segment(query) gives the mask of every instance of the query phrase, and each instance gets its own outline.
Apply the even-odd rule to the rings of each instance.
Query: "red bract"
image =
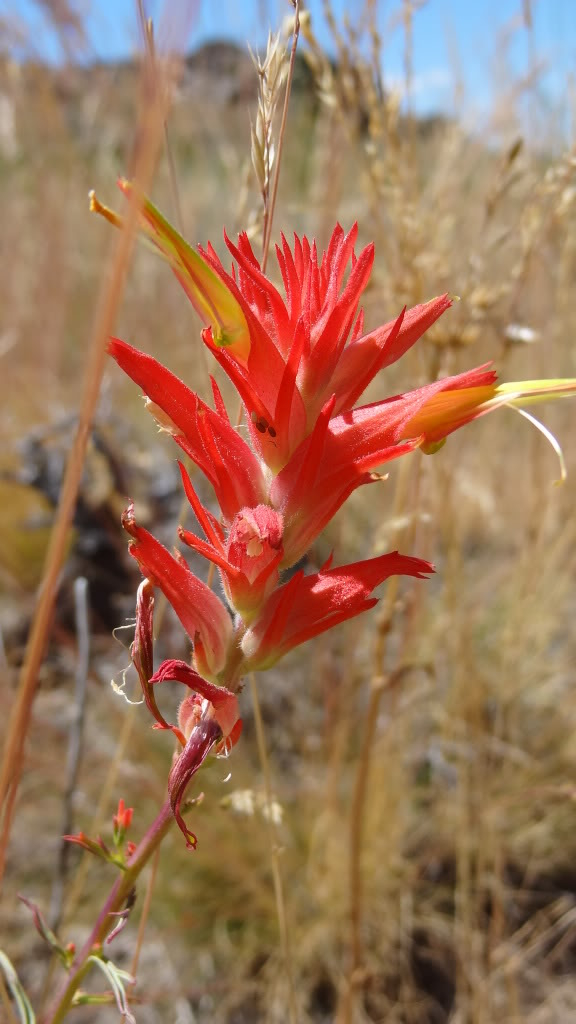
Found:
[[[428,405],[440,391],[459,393],[459,389],[476,389],[478,395],[493,390],[494,372],[483,366],[451,378],[447,378],[407,393],[335,416],[331,416],[333,400],[328,403],[318,419],[314,430],[270,485],[270,500],[282,514],[285,522],[284,543],[284,565],[292,565],[302,556],[355,488],[381,479],[372,472],[378,467],[411,451],[429,441],[425,416]],[[437,440],[439,427],[435,419],[433,440]]]
[[[194,657],[199,670],[207,676],[215,676],[224,668],[232,636],[232,623],[227,609],[210,588],[196,578],[184,562],[174,557],[146,530],[136,524],[132,505],[123,516],[123,526],[132,538],[129,550],[150,582],[159,586],[174,609],[194,645]]]
[[[271,666],[288,651],[340,623],[374,606],[378,600],[370,596],[375,588],[391,575],[407,575],[421,579],[434,572],[434,567],[427,561],[394,552],[331,570],[329,561],[317,574],[307,576],[301,571],[297,572],[288,583],[276,590],[267,603],[257,623],[244,634],[242,649],[250,668],[260,670]]]
[[[262,503],[254,508],[244,508],[234,518],[227,536],[218,522],[202,505],[183,466],[180,465],[184,487],[196,516],[208,539],[209,543],[200,539],[187,530],[179,528],[179,537],[187,544],[219,567],[227,597],[235,611],[241,614],[244,622],[248,622],[277,584],[279,567],[284,555],[283,542],[283,517],[268,505]]]
[[[241,507],[256,505],[265,499],[266,485],[262,466],[249,446],[231,424],[223,400],[214,381],[213,388],[216,410],[212,410],[178,378],[154,359],[118,339],[110,339],[108,350],[120,366],[142,389],[152,404],[151,410],[163,428],[167,430],[212,484],[226,521],[230,522]]]
[[[117,812],[113,817],[113,826],[114,830],[122,830],[125,832],[130,827],[134,813],[133,808],[127,808],[123,799],[119,800]]]
[[[237,246],[226,240],[238,266],[231,277],[227,274],[210,246],[203,256],[233,297],[233,309],[241,308],[251,341],[247,351],[245,340],[223,342],[212,322],[203,332],[203,338],[236,386],[249,413],[247,425],[256,455],[232,426],[217,387],[213,385],[216,411],[211,410],[181,381],[153,359],[115,339],[110,342],[110,353],[147,394],[155,416],[212,483],[228,527],[242,510],[270,504],[285,520],[283,566],[294,564],[357,485],[374,481],[373,469],[425,442],[423,434],[402,434],[401,429],[437,390],[469,386],[467,374],[359,410],[350,409],[377,372],[400,357],[451,304],[447,295],[415,308],[366,335],[358,305],[373,263],[373,246],[366,247],[356,260],[353,251],[357,228],[346,235],[338,224],[324,256],[318,261],[315,245],[295,237],[293,254],[285,239],[277,254],[286,294],[285,300],[262,272],[246,236],[241,235]],[[145,207],[146,223],[163,245],[172,246],[173,239],[160,215]],[[237,595],[239,608],[255,609],[256,598]],[[272,477],[265,472],[262,461],[272,469]],[[225,568],[214,554],[208,556]]]

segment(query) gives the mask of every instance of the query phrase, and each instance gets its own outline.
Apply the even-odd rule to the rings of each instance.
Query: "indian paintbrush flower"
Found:
[[[394,552],[333,569],[330,560],[314,575],[299,569],[286,581],[281,574],[297,563],[355,488],[380,481],[379,467],[416,449],[433,453],[452,431],[500,406],[576,393],[576,381],[535,381],[498,386],[495,372],[488,364],[361,407],[355,404],[378,372],[399,359],[452,304],[447,294],[406,311],[377,329],[366,332],[360,302],[375,260],[372,244],[355,256],[356,224],[347,234],[337,224],[325,253],[319,257],[314,242],[295,236],[292,249],[284,237],[276,252],[284,296],[264,273],[245,233],[236,244],[224,237],[235,264],[229,274],[211,247],[195,252],[147,199],[139,197],[144,235],[166,259],[203,321],[202,340],[235,386],[242,401],[250,444],[232,423],[216,383],[212,381],[214,409],[159,362],[118,339],[110,339],[109,352],[146,395],[150,411],[211,484],[221,511],[220,519],[205,507],[182,465],[183,487],[205,539],[181,527],[179,539],[219,569],[225,602],[194,575],[179,552],[172,554],[136,522],[131,505],[122,522],[130,537],[130,551],[146,577],[138,592],[136,631],[131,653],[155,727],[172,730],[181,747],[168,779],[173,812],[190,846],[197,842],[182,818],[182,804],[187,785],[210,753],[228,753],[242,729],[236,693],[246,672],[268,668],[294,647],[375,605],[374,589],[392,574],[424,578],[434,570],[430,563]],[[153,587],[159,587],[173,607],[193,645],[192,663],[170,659],[153,672]],[[177,726],[167,723],[157,705],[154,686],[167,679],[177,680],[192,691],[181,704]],[[116,223],[117,218],[93,198],[93,207]],[[129,195],[132,187],[121,181],[122,190]]]

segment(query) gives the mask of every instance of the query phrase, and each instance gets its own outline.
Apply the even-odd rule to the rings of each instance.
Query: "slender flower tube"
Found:
[[[239,351],[248,350],[249,342],[247,327],[241,306],[200,254],[194,250],[151,202],[147,197],[138,194],[139,210],[143,233],[170,265],[204,324],[209,325],[216,343],[225,346],[231,344]],[[90,197],[90,209],[102,215],[117,227],[122,226],[122,218],[100,203],[92,191]],[[134,184],[121,177],[118,184],[123,193],[129,198],[134,194]]]
[[[576,379],[556,379],[513,382],[497,385],[495,380],[490,383],[470,382],[458,393],[436,392],[420,408],[403,427],[403,436],[414,433],[424,436],[423,450],[433,450],[451,433],[470,422],[503,406],[522,407],[555,398],[570,397],[576,395]]]

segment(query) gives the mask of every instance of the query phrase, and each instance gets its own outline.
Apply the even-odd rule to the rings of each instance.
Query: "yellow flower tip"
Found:
[[[448,293],[448,297],[453,304],[459,303],[461,301],[461,297],[458,295],[450,293]]]
[[[455,428],[477,417],[486,406],[494,397],[495,385],[482,385],[473,387],[443,391],[438,393],[428,400],[409,422],[405,425],[401,439],[412,438],[422,436],[424,439],[420,447],[428,454],[439,449],[432,447]],[[507,401],[504,397],[501,402]]]
[[[212,324],[212,339],[215,346],[221,348],[229,348],[233,353],[235,358],[246,364],[249,356],[251,347],[249,330],[245,320],[236,327],[223,327],[219,325]]]
[[[497,394],[507,399],[510,404],[531,404],[552,399],[576,396],[576,378],[559,379],[545,379],[504,383],[499,385],[496,390]]]
[[[147,197],[138,196],[142,204],[140,227],[147,239],[171,266],[205,326],[211,329],[213,346],[231,348],[235,355],[246,361],[250,350],[250,335],[247,322],[240,304],[226,284],[200,253],[193,249]],[[124,195],[130,200],[137,186],[123,177],[117,182]]]
[[[98,214],[102,216],[113,225],[117,227],[122,227],[122,219],[112,210],[101,203],[97,197],[94,190],[90,190],[89,195],[89,208],[90,212]]]

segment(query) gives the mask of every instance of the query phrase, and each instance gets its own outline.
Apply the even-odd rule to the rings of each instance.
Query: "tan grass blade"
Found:
[[[12,710],[0,773],[1,830],[0,835],[0,883],[3,877],[6,854],[19,784],[23,767],[25,742],[30,720],[39,669],[45,652],[54,612],[60,574],[65,556],[67,535],[74,511],[84,459],[105,365],[105,344],[112,330],[121,300],[133,248],[139,212],[137,203],[132,200],[128,209],[123,230],[112,241],[109,259],[102,280],[88,346],[88,353],[77,428],[66,470],[59,504],[49,546],[35,615],[20,676],[16,698]],[[143,192],[149,187],[163,139],[164,123],[172,92],[171,85],[178,67],[175,59],[164,61],[163,79],[152,80],[149,67],[145,65],[142,84],[142,102],[132,174]],[[176,21],[185,21],[181,7]]]

